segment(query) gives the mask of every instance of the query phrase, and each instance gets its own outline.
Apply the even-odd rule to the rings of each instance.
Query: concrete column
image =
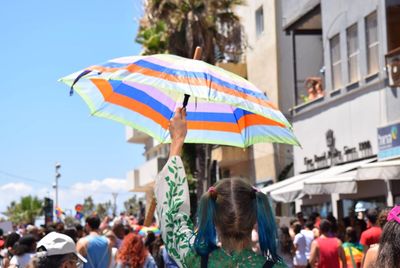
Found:
[[[302,199],[298,199],[296,200],[295,201],[295,211],[296,213],[301,212],[301,206],[303,205],[303,201]]]
[[[337,202],[339,199],[339,194],[337,193],[332,193],[331,195],[331,199],[332,211],[333,215],[337,220],[338,218],[338,207]]]
[[[385,180],[385,181],[387,188],[387,205],[388,207],[392,207],[394,204],[393,196],[391,186],[390,180]]]

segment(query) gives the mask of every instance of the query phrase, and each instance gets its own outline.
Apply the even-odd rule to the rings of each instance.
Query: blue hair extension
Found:
[[[202,256],[206,256],[212,251],[217,248],[216,243],[216,230],[214,221],[215,213],[215,200],[211,196],[209,192],[205,195],[201,197],[198,213],[199,222],[198,229],[194,243],[194,247],[197,253]]]
[[[269,202],[268,197],[264,194],[260,192],[256,192],[257,221],[258,227],[258,231],[260,248],[263,254],[263,255],[271,257],[273,261],[278,261],[280,258],[277,253],[277,231],[276,226],[275,217]]]

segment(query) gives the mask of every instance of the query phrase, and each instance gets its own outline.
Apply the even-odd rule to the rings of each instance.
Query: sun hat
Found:
[[[38,242],[37,247],[37,252],[45,253],[45,256],[62,255],[68,254],[72,253],[76,255],[82,262],[87,263],[86,259],[76,251],[76,246],[74,241],[69,236],[59,233],[55,232],[51,232],[44,237]]]
[[[366,209],[363,202],[357,202],[355,206],[355,212],[362,212],[366,211]]]

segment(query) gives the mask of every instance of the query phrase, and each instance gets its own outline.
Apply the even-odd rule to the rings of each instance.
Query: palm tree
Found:
[[[199,46],[203,48],[202,59],[207,62],[213,64],[219,61],[239,62],[245,47],[242,28],[239,19],[234,12],[235,7],[243,4],[244,0],[147,0],[146,3],[144,17],[141,19],[140,26],[136,41],[143,46],[143,54],[170,53],[188,58],[192,58],[196,47]],[[210,185],[210,166],[211,146],[207,145],[203,145],[185,144],[183,152],[183,159],[189,177],[197,177],[197,200],[202,195],[205,181]],[[198,174],[193,176],[196,169]]]
[[[37,217],[42,214],[43,210],[43,200],[38,199],[38,197],[34,197],[30,195],[22,197],[18,203],[14,201],[7,207],[7,211],[4,214],[8,216],[9,220],[16,224],[34,224]]]
[[[201,46],[203,50],[203,60],[209,63],[213,64],[219,60],[223,60],[237,62],[243,51],[244,45],[242,37],[242,28],[239,19],[234,12],[234,7],[243,4],[243,0],[148,0],[146,4],[146,12],[140,23],[140,28],[136,41],[144,46],[144,54],[165,53],[171,53],[185,57],[192,58],[196,46]]]

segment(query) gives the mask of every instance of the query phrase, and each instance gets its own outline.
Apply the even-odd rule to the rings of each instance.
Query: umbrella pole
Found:
[[[151,225],[154,214],[156,207],[156,199],[157,198],[153,197],[150,204],[148,211],[148,212],[146,215],[145,220],[143,225],[148,227],[149,226]],[[194,54],[193,59],[198,60],[200,60],[202,55],[202,48],[199,46],[197,46]],[[186,94],[185,94],[183,103],[182,107],[185,108],[186,108],[187,105],[189,100],[190,95]]]
[[[193,58],[193,59],[198,60],[200,60],[202,55],[202,48],[199,46],[197,46],[195,50],[195,52]],[[187,105],[189,100],[190,95],[186,94],[184,95],[184,99],[182,107],[185,108],[186,108]]]

